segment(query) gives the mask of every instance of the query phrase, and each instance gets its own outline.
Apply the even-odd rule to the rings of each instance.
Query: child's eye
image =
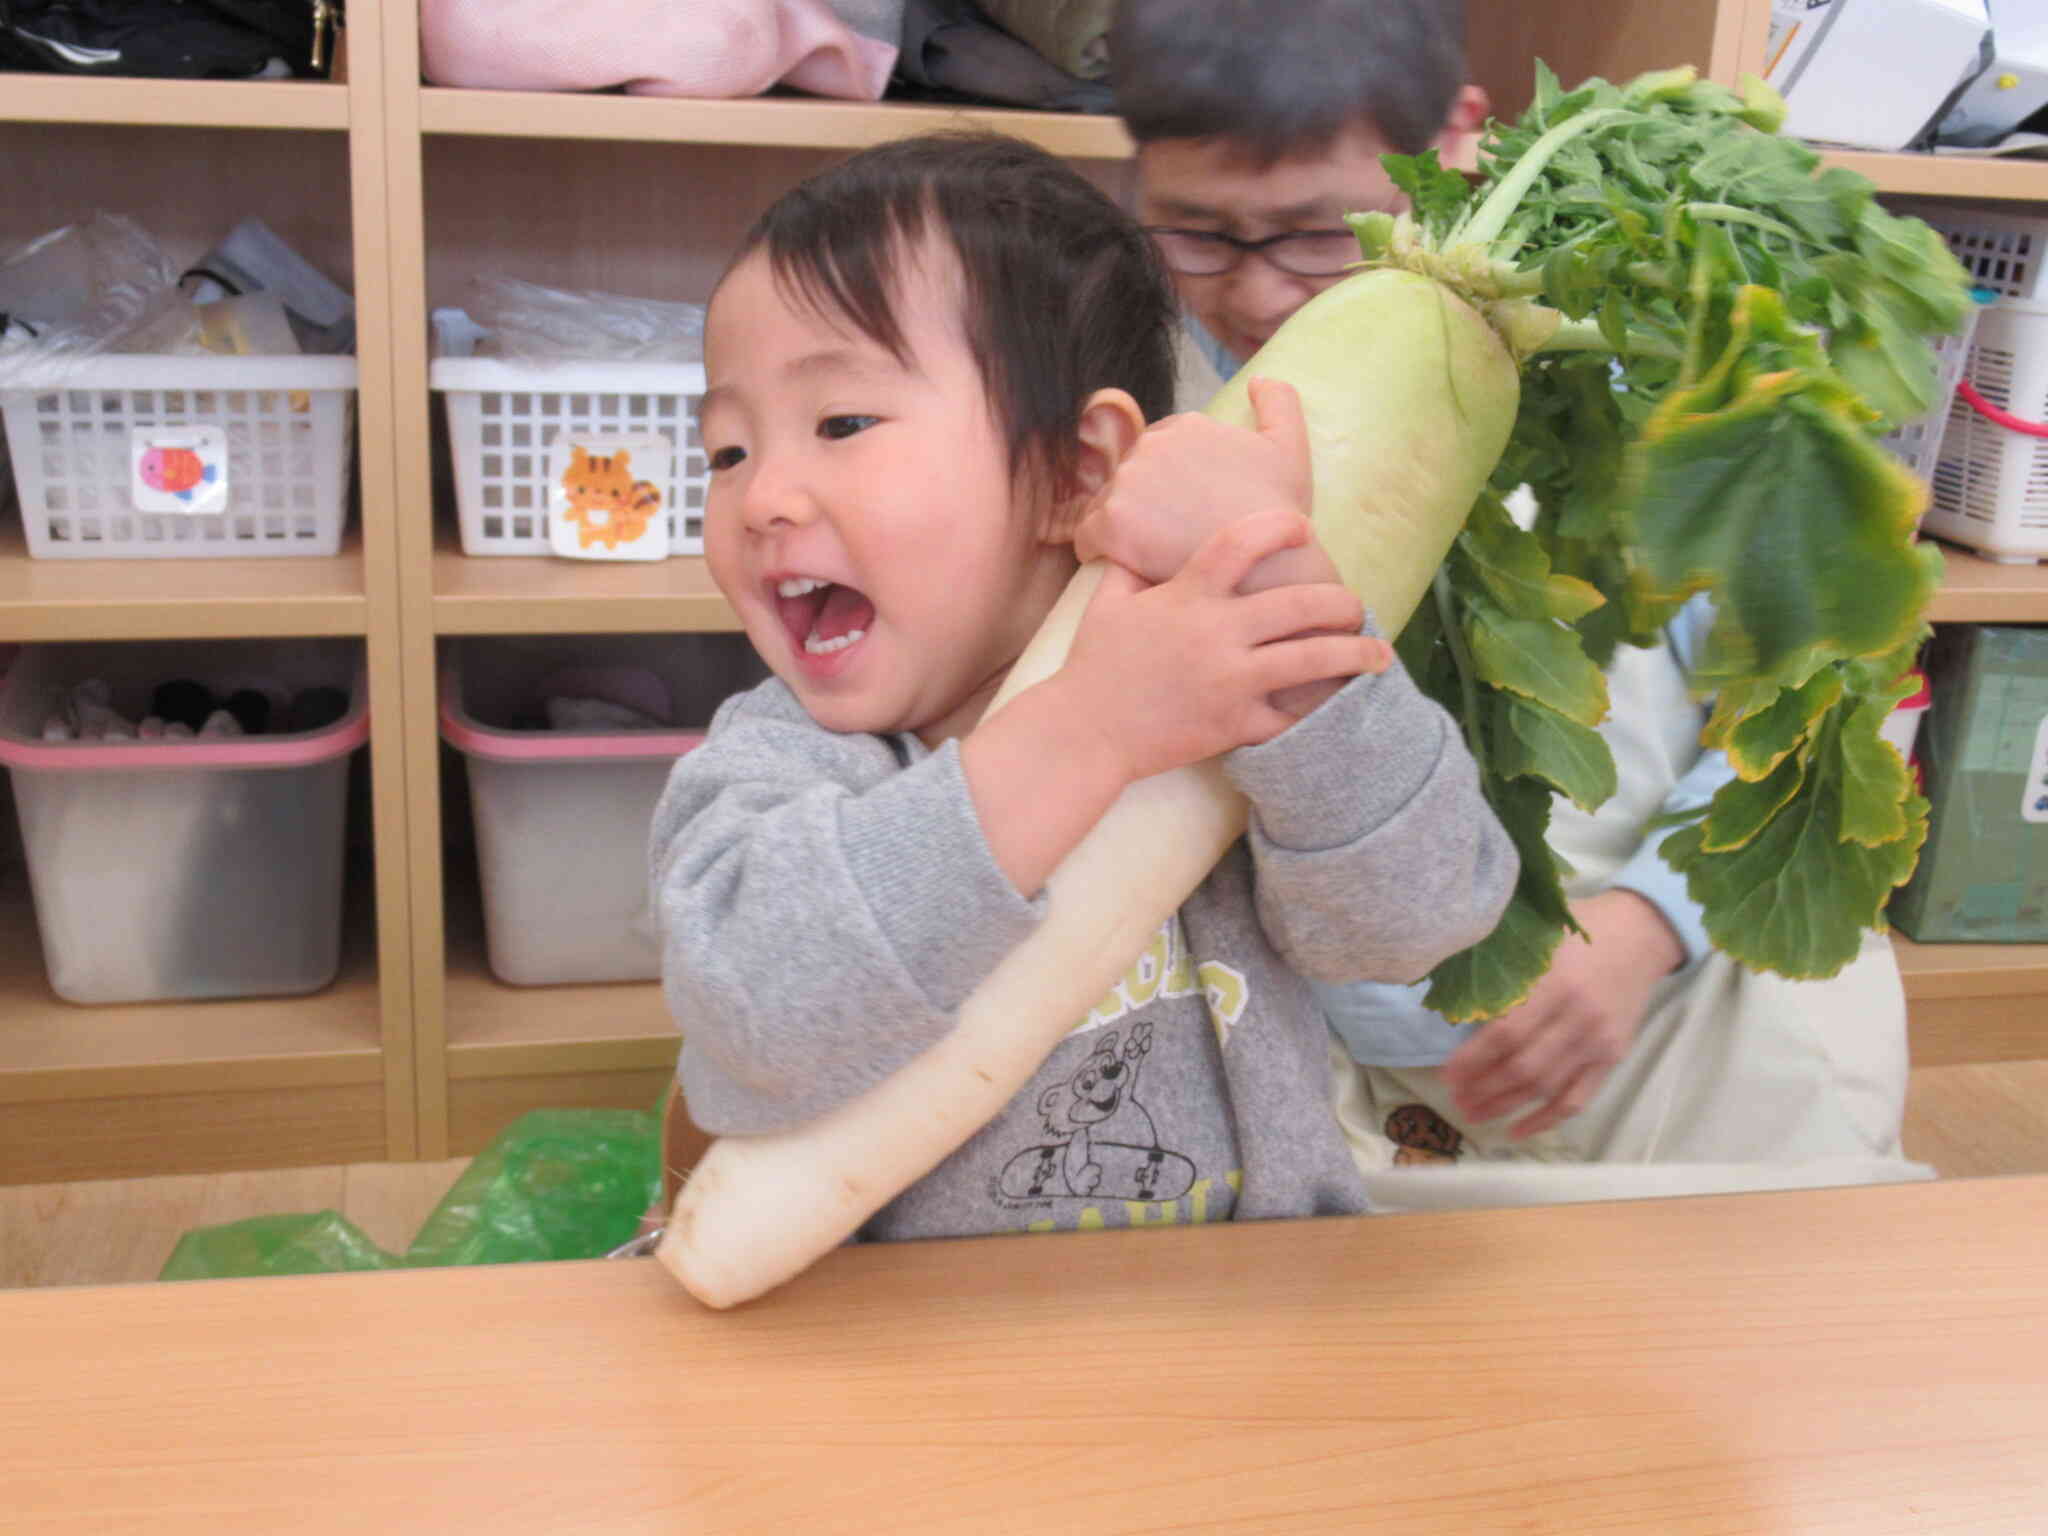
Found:
[[[880,418],[869,415],[845,414],[825,417],[819,424],[818,435],[829,440],[839,440],[850,437],[876,424]]]
[[[732,469],[742,462],[746,456],[745,450],[735,445],[714,450],[708,457],[708,466],[714,472]]]

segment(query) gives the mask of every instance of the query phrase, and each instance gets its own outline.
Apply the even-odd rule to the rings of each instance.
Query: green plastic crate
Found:
[[[1931,807],[1930,834],[1912,879],[1894,895],[1888,911],[1894,924],[1916,941],[2048,942],[2048,627],[1980,626],[1939,627],[1926,664],[1933,698],[1917,744]]]

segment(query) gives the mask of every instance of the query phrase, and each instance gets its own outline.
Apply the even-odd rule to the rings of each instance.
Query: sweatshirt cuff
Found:
[[[1302,852],[1349,846],[1393,817],[1429,779],[1442,752],[1447,717],[1419,692],[1397,658],[1383,674],[1360,674],[1309,714],[1266,742],[1232,751],[1222,760],[1226,776],[1255,807],[1262,832],[1276,846]]]

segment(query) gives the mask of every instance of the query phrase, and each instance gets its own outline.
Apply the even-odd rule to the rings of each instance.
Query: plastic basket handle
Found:
[[[2032,421],[2013,414],[1986,399],[1968,379],[1962,379],[1957,383],[1957,393],[1978,413],[1994,423],[2010,430],[2035,437],[2048,438],[2048,423]]]

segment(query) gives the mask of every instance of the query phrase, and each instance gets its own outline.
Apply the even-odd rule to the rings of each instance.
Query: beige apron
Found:
[[[1750,972],[1716,951],[1660,984],[1631,1051],[1584,1112],[1522,1143],[1506,1137],[1518,1114],[1474,1126],[1456,1114],[1436,1068],[1358,1067],[1333,1039],[1333,1091],[1336,1110],[1377,1203],[1389,1209],[1466,1204],[1502,1204],[1925,1178],[1933,1171],[1900,1156],[1899,1136],[1908,1072],[1904,996],[1888,937],[1870,932],[1859,956],[1834,979],[1801,982]],[[1697,731],[1703,718],[1668,647],[1625,648],[1608,672],[1613,708],[1603,730],[1620,770],[1617,794],[1591,817],[1559,799],[1550,840],[1576,871],[1567,886],[1574,899],[1602,890],[1632,855],[1669,790],[1698,757]]]

